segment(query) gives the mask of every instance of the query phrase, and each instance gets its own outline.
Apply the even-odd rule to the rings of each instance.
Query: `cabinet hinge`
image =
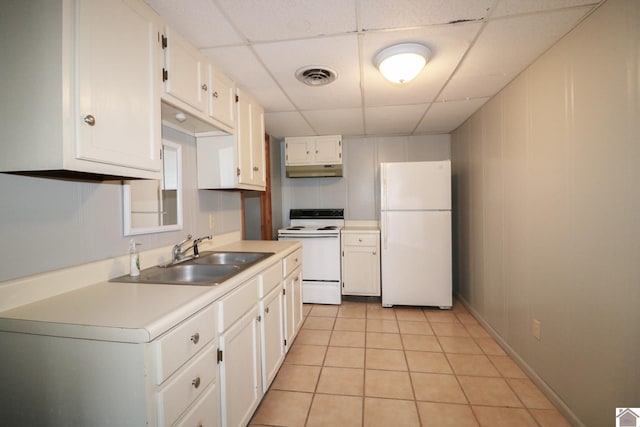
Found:
[[[286,347],[287,343],[287,341],[285,338],[284,340],[284,344]]]
[[[241,173],[240,168],[237,168],[236,172],[237,176],[240,176]]]
[[[235,97],[235,101],[236,103],[239,102],[239,97],[237,94]]]
[[[344,282],[342,282],[342,286],[344,289],[345,285]]]
[[[286,295],[286,289],[283,289],[283,295]]]
[[[163,158],[163,150],[161,149],[159,150],[160,156],[160,160],[164,159]]]
[[[223,351],[221,349],[217,349],[217,362],[218,364],[222,362],[223,360]]]
[[[166,49],[168,45],[168,41],[167,37],[163,34],[161,37],[161,43],[162,49]]]
[[[343,250],[342,253],[343,258],[345,254]]]
[[[164,67],[162,70],[162,81],[164,82],[168,80],[168,69],[167,71]]]

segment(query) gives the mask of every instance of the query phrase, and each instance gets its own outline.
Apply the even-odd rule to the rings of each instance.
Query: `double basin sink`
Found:
[[[274,254],[273,253],[253,252],[201,252],[197,258],[166,266],[156,266],[141,270],[140,275],[135,277],[127,275],[118,277],[110,280],[112,282],[122,282],[152,284],[186,285],[209,286],[217,285],[229,279],[249,267]]]

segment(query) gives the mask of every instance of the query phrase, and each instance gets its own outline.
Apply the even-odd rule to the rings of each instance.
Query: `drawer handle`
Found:
[[[191,336],[190,339],[194,344],[198,344],[200,338],[198,333],[197,332]]]
[[[202,84],[201,87],[202,90],[207,91],[208,89],[207,85],[206,84]]]
[[[201,381],[200,377],[196,377],[192,382],[192,386],[196,389],[199,388]]]
[[[212,95],[214,98],[218,98],[219,96],[217,91],[216,91],[215,92],[214,91]]]

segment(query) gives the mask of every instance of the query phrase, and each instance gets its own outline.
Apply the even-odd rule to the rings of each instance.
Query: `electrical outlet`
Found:
[[[535,319],[533,319],[532,324],[532,333],[535,338],[539,340],[541,339],[541,323],[539,320]]]
[[[215,222],[214,214],[210,214],[209,217],[209,221],[210,229],[214,230]]]

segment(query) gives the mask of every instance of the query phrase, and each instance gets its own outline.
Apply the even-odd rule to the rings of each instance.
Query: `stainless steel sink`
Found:
[[[253,264],[274,254],[273,253],[251,252],[201,252],[199,258],[193,260],[193,264],[216,265],[248,265]]]
[[[199,258],[164,267],[157,266],[148,268],[141,271],[139,276],[135,277],[125,275],[109,280],[113,282],[119,282],[153,284],[213,286],[221,283],[261,260],[273,255],[273,253],[243,252],[202,252]]]

